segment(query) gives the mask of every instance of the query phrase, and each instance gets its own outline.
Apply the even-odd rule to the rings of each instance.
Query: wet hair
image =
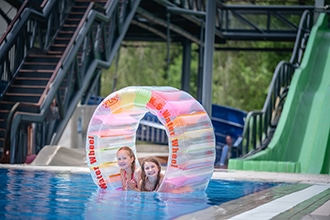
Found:
[[[141,191],[149,191],[145,187],[147,179],[147,177],[144,168],[146,162],[150,162],[155,163],[158,168],[157,180],[155,184],[154,189],[150,191],[153,191],[158,187],[161,175],[161,165],[157,158],[153,157],[148,157],[144,159],[141,165],[141,177],[142,181],[141,186]]]
[[[117,151],[117,155],[119,151],[123,150],[127,152],[129,156],[134,158],[133,163],[132,161],[131,168],[132,172],[136,171],[135,170],[135,162],[136,158],[134,153],[132,149],[131,148],[127,146],[122,146],[124,147],[120,147]]]

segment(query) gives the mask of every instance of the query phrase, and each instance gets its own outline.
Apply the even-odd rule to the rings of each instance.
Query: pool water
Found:
[[[231,200],[281,184],[282,183],[273,183],[237,181],[211,180],[206,191],[186,194],[177,194],[149,192],[143,192],[99,190],[92,180],[90,174],[78,174],[58,172],[37,171],[13,169],[0,169],[0,204],[0,219],[113,219],[171,219],[207,208],[213,205],[218,205]]]

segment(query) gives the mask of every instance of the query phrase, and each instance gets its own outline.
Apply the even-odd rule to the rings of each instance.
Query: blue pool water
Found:
[[[186,194],[152,193],[148,192],[114,191],[99,190],[94,183],[90,174],[78,174],[42,171],[36,171],[13,169],[0,169],[0,219],[113,219],[171,219],[209,207],[213,205],[217,205],[255,192],[275,186],[281,183],[276,183],[225,181],[223,180],[211,180],[206,191],[202,192]]]

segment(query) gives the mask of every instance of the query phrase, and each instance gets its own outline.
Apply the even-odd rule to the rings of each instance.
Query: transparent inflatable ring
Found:
[[[205,191],[213,172],[215,156],[215,139],[213,127],[210,119],[203,106],[190,95],[185,92],[172,87],[141,87],[127,87],[111,94],[102,101],[97,107],[89,123],[86,140],[86,156],[91,175],[95,183],[99,188],[115,190],[121,187],[120,174],[116,156],[117,151],[120,147],[129,146],[137,156],[136,147],[136,132],[140,121],[148,111],[154,114],[164,126],[168,137],[168,143],[169,151],[167,167],[165,172],[163,181],[160,186],[158,191],[163,192],[173,192],[177,190],[183,189],[183,191]],[[135,161],[138,168],[140,166],[138,160]]]

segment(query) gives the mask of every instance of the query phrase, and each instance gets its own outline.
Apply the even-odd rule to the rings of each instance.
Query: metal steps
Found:
[[[7,118],[10,116],[10,112],[16,103],[20,103],[17,110],[19,111],[33,113],[38,113],[45,91],[51,82],[56,76],[56,72],[55,71],[62,56],[82,18],[91,1],[77,0],[73,6],[60,30],[48,50],[32,50],[25,59],[20,69],[10,83],[0,102],[0,153],[3,152],[5,147],[9,148],[9,146],[5,146],[6,136],[8,139],[8,123],[11,123],[11,119]],[[98,4],[103,5],[107,2],[104,0],[99,1],[93,1]]]

